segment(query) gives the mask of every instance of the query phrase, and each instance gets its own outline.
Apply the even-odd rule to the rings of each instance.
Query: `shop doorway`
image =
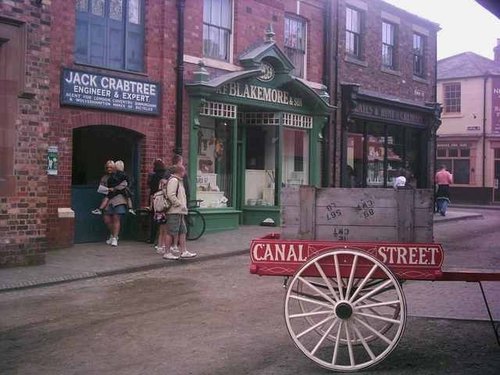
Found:
[[[140,156],[140,147],[143,136],[133,131],[113,126],[99,125],[75,129],[73,133],[72,178],[72,207],[75,213],[75,243],[96,242],[105,240],[107,232],[101,216],[91,214],[92,210],[100,205],[103,195],[97,193],[98,183],[104,172],[104,165],[107,160],[122,160],[125,164],[125,172],[129,175],[131,182],[130,188],[134,198],[134,206],[137,207],[140,194],[139,190],[140,184],[139,176]],[[123,219],[120,238],[125,239],[134,238],[134,218],[127,214]]]

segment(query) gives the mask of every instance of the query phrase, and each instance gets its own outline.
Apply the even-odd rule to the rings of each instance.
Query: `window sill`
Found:
[[[460,113],[454,113],[448,114],[442,113],[441,116],[442,120],[444,118],[460,118],[464,117],[464,115]]]
[[[201,57],[189,55],[184,55],[183,59],[185,63],[198,64],[202,60],[204,64],[207,68],[208,67],[225,70],[230,71],[240,71],[244,69],[239,66],[226,61],[219,60],[205,57]]]
[[[368,67],[368,63],[365,61],[364,61],[352,56],[346,55],[345,57],[345,61],[351,63],[361,66],[366,67]]]
[[[430,82],[429,80],[416,75],[413,75],[413,80],[420,83],[429,84]]]
[[[141,72],[131,71],[125,70],[106,67],[89,64],[85,63],[75,62],[74,63],[75,66],[86,67],[103,70],[104,71],[108,71],[120,73],[124,73],[132,75],[144,77],[148,77],[149,75],[145,73]]]
[[[392,75],[401,77],[402,75],[401,71],[395,70],[385,67],[381,67],[381,71],[384,73],[390,74]]]

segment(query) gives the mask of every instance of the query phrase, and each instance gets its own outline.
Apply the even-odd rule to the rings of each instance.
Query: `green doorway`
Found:
[[[107,231],[101,216],[91,214],[92,210],[100,205],[103,195],[97,193],[98,182],[104,173],[104,165],[107,160],[122,160],[125,164],[125,172],[129,175],[131,182],[130,188],[134,197],[134,207],[139,201],[139,193],[140,182],[139,178],[140,154],[142,135],[133,131],[113,126],[100,125],[74,129],[73,134],[72,179],[72,208],[75,213],[75,243],[105,241]],[[133,238],[134,219],[127,214],[123,219],[120,237],[124,239]]]

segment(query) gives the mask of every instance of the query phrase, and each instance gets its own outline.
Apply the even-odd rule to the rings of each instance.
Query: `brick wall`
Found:
[[[159,157],[170,161],[175,145],[175,77],[177,30],[177,9],[175,0],[157,1],[145,1],[145,17],[144,74],[135,74],[80,65],[75,63],[74,55],[75,21],[75,6],[73,1],[61,0],[52,0],[52,9],[54,21],[51,31],[52,38],[59,41],[52,46],[50,74],[51,83],[50,90],[52,116],[48,143],[59,147],[59,175],[50,176],[48,190],[48,230],[47,235],[49,246],[55,247],[65,240],[60,239],[68,234],[58,230],[58,208],[71,208],[72,160],[72,149],[73,130],[81,127],[109,125],[134,131],[143,137],[141,144],[141,163],[140,167],[141,207],[147,204],[147,195],[146,177],[151,170],[154,159]],[[156,117],[73,107],[63,107],[59,105],[61,67],[78,69],[99,74],[107,74],[131,79],[155,81],[161,83],[161,115]]]
[[[365,28],[363,32],[362,53],[366,66],[352,62],[346,57],[345,46],[345,16],[346,0],[340,0],[339,13],[339,27],[341,31],[339,42],[339,62],[340,68],[339,81],[343,83],[359,83],[362,89],[369,90],[388,95],[421,103],[435,101],[436,37],[437,25],[388,4],[379,0],[372,0],[363,2],[367,5],[367,10],[363,12]],[[382,22],[385,16],[386,21],[392,22],[392,18],[387,19],[387,15],[399,18],[396,35],[397,54],[396,63],[396,72],[389,73],[381,69]],[[414,77],[412,54],[414,28],[428,30],[429,34],[425,42],[425,75],[424,79]]]
[[[0,114],[3,120],[0,124],[4,135],[10,133],[4,140],[9,143],[8,147],[2,147],[0,157],[4,160],[10,160],[1,179],[11,182],[7,185],[0,185],[0,266],[30,265],[43,263],[45,259],[47,218],[47,154],[49,122],[49,79],[47,72],[51,42],[49,30],[51,25],[50,4],[37,5],[32,0],[0,1],[0,22],[3,32],[10,27],[13,33],[9,35],[0,35],[0,39],[8,40],[0,45],[0,54],[5,53],[5,56],[0,56],[0,85],[3,89],[1,96]],[[16,89],[10,91],[6,90],[10,81]],[[23,35],[16,40],[18,32]]]

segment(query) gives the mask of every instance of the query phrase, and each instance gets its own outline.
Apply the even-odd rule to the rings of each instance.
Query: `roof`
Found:
[[[500,65],[496,63],[492,60],[472,52],[465,52],[463,53],[439,60],[437,63],[437,79],[441,80],[457,78],[478,77],[493,74],[500,74]]]
[[[497,17],[500,18],[500,3],[496,0],[476,0],[478,3],[488,10]]]

